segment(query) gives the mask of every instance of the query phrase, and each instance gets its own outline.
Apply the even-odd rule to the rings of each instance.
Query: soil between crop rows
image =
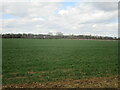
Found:
[[[82,79],[79,80],[67,79],[63,81],[50,82],[44,83],[35,82],[30,84],[15,84],[7,85],[3,85],[2,88],[118,88],[118,76],[114,76],[110,77],[97,77]]]

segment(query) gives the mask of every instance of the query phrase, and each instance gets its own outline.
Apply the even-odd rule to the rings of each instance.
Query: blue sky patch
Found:
[[[3,17],[3,19],[12,19],[17,18],[19,17],[9,14],[4,14]]]
[[[66,9],[68,7],[76,7],[77,3],[78,2],[60,2],[61,5],[63,5],[59,8],[62,9]]]

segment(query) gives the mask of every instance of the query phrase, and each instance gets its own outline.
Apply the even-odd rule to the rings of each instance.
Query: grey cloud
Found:
[[[93,6],[100,10],[107,11],[108,11],[118,10],[118,3],[116,2],[94,2],[90,4],[94,5]]]
[[[15,15],[20,17],[22,18],[18,18],[10,19],[11,20],[5,19],[4,22],[4,29],[3,33],[10,32],[15,32],[15,33],[19,32],[23,33],[25,32],[38,33],[42,33],[55,32],[59,31],[64,33],[67,34],[72,34],[70,33],[77,34],[88,34],[107,35],[108,32],[111,35],[117,35],[115,34],[117,31],[117,23],[112,21],[117,18],[117,11],[114,5],[111,7],[109,5],[96,3],[81,3],[76,5],[78,6],[74,7],[70,7],[65,9],[63,8],[59,9],[59,3],[52,3],[52,2],[50,3],[10,3],[6,3],[4,6],[5,10],[4,13],[6,14],[10,14]],[[109,4],[108,2],[107,4]],[[105,23],[106,22],[108,23]],[[103,32],[105,33],[102,33]]]

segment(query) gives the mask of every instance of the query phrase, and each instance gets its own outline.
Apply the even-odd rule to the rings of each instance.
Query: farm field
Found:
[[[3,81],[3,85],[18,84],[23,84],[27,83],[30,84],[35,82],[40,83],[63,81],[70,79],[75,80],[79,80],[87,78],[91,78],[96,77],[96,78],[101,77],[107,77],[116,76],[118,73],[118,42],[116,41],[110,41],[90,40],[73,40],[47,39],[3,39],[2,42],[2,55]]]

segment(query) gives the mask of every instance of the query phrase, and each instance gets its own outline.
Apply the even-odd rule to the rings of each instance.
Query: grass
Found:
[[[2,46],[3,52],[2,58],[3,60],[3,84],[13,84],[39,82],[45,82],[62,80],[69,79],[79,79],[89,77],[101,77],[108,76],[117,75],[118,69],[117,71],[118,65],[118,42],[116,41],[108,41],[88,40],[58,40],[52,39],[54,40],[45,39],[47,40],[39,39],[4,39],[2,40],[3,48]]]

